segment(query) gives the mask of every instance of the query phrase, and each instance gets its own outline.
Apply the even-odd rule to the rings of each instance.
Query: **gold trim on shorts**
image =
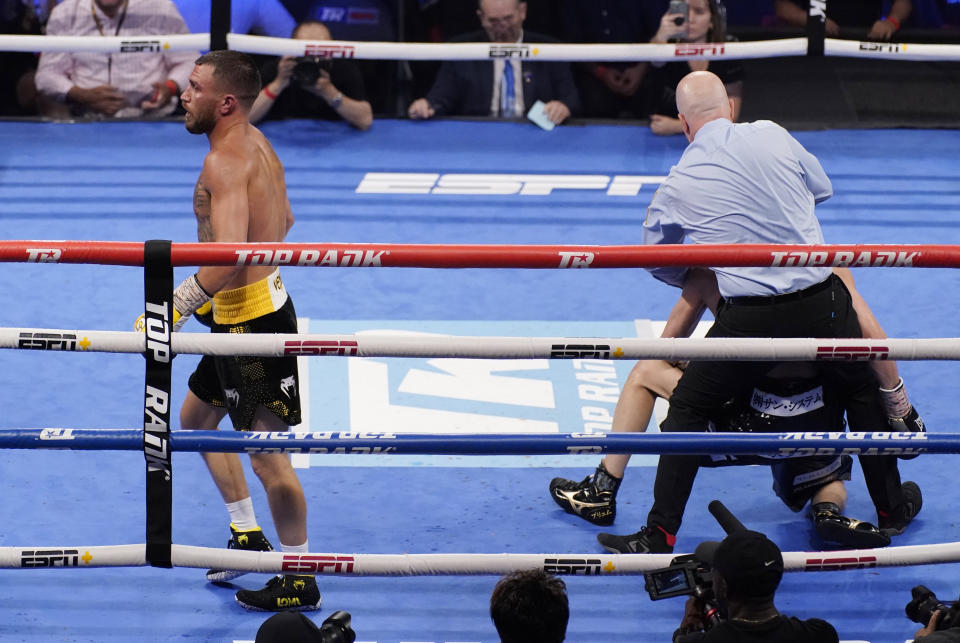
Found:
[[[221,291],[215,294],[213,300],[214,322],[221,325],[238,324],[279,310],[287,300],[288,296],[281,278],[278,268],[267,277],[251,284],[235,289]]]

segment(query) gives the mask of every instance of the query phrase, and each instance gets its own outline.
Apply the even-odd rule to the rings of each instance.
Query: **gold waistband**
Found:
[[[287,299],[287,295],[278,269],[264,279],[236,289],[219,291],[215,294],[213,300],[214,322],[218,324],[237,324],[274,312],[283,306]]]

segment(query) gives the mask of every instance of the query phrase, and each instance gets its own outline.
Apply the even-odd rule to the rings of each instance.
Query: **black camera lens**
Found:
[[[681,16],[679,16],[673,19],[674,24],[678,26],[682,25],[685,21],[685,17]]]
[[[905,607],[906,616],[912,621],[924,625],[928,624],[934,612],[938,611],[949,612],[949,607],[937,598],[934,592],[922,585],[918,585],[911,589],[912,600]],[[944,624],[942,619],[938,625],[938,629],[943,629]]]
[[[351,628],[351,616],[347,611],[338,610],[324,620],[320,627],[321,639],[322,643],[354,643],[356,636],[355,632]]]
[[[302,87],[311,87],[315,85],[322,72],[330,72],[331,64],[330,60],[316,56],[304,56],[296,59],[296,63],[292,72],[294,80]]]

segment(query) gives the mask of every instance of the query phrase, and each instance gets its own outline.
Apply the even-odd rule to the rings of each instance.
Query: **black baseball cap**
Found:
[[[729,593],[739,598],[763,598],[773,595],[781,580],[784,567],[782,554],[778,546],[760,532],[748,530],[740,530],[730,534],[721,542],[708,541],[700,544],[696,549],[695,555],[697,559],[708,564],[722,576],[728,587]]]
[[[295,641],[299,643],[322,643],[323,636],[318,626],[309,618],[298,612],[279,612],[268,619],[262,624],[256,635],[255,643],[289,643]]]

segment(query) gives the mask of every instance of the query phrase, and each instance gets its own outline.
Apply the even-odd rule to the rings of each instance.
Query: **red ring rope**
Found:
[[[291,265],[345,267],[500,268],[642,268],[664,266],[701,266],[705,267],[738,266],[781,267],[792,266],[960,268],[960,245],[780,245],[774,244],[619,246],[397,244],[359,243],[256,243],[242,244],[220,243],[177,243],[172,246],[173,266],[231,265]],[[64,263],[143,266],[143,244],[137,242],[77,241],[2,241],[0,245],[0,262]]]

